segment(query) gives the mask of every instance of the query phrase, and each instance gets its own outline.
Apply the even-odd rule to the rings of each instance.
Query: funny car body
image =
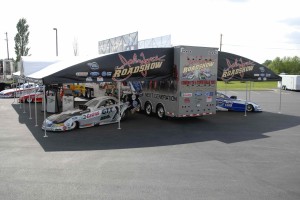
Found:
[[[217,92],[216,105],[217,103],[217,110],[222,111],[226,110],[227,111],[245,111],[245,108],[247,112],[261,112],[262,110],[262,108],[257,104],[253,102],[239,99],[235,96],[228,97],[228,96],[220,92]]]
[[[21,85],[16,88],[6,89],[1,91],[0,93],[0,97],[4,98],[8,98],[19,97],[23,95],[31,93],[36,90],[39,86],[32,83],[26,83]]]
[[[114,97],[110,96],[101,96],[103,97],[98,97],[91,100],[84,104],[80,105],[78,109],[75,109],[52,115],[45,119],[43,123],[42,129],[46,129],[48,131],[61,131],[72,130],[76,128],[83,128],[107,124],[114,123],[118,122],[121,116],[121,120],[125,120],[129,112],[130,105],[127,103],[120,102],[120,113],[119,110],[119,104],[118,100]]]
[[[44,93],[42,88],[39,88],[36,92],[28,93],[30,94],[21,95],[18,100],[20,104],[21,103],[25,102],[29,103],[32,102],[42,103],[43,101],[43,99]],[[46,96],[53,96],[54,94],[54,92],[49,90],[50,91],[46,91]]]

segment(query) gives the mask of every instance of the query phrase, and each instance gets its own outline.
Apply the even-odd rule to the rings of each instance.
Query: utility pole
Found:
[[[58,43],[57,32],[57,28],[54,28],[52,29],[56,31],[56,56],[58,56]]]
[[[4,34],[6,34],[6,38],[7,46],[7,58],[9,61],[9,54],[8,43],[8,39],[7,32]]]
[[[222,33],[220,36],[220,51],[222,51]]]

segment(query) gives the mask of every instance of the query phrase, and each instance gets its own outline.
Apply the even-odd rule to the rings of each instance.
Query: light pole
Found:
[[[56,31],[56,56],[58,56],[58,41],[57,32],[57,28],[54,28],[52,29]]]
[[[223,35],[221,33],[220,38],[220,51],[222,51],[222,37]]]
[[[9,61],[9,54],[8,43],[8,39],[7,32],[4,34],[6,34],[6,38],[7,48],[7,58]]]

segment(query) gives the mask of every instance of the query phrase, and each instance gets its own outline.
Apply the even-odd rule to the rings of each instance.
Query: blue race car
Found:
[[[228,97],[228,96],[220,92],[217,92],[216,105],[217,103],[217,110],[237,111],[245,111],[245,107],[248,113],[249,112],[261,112],[262,110],[262,108],[257,104],[253,102],[249,101],[247,101],[247,105],[246,107],[246,102],[245,100],[237,99],[237,97],[235,96]]]

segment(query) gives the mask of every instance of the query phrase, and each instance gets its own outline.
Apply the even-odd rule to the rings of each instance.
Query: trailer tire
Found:
[[[156,112],[159,119],[165,119],[166,118],[165,111],[164,107],[162,105],[158,105]]]
[[[148,101],[145,105],[145,111],[146,115],[150,116],[152,113],[152,106]]]

